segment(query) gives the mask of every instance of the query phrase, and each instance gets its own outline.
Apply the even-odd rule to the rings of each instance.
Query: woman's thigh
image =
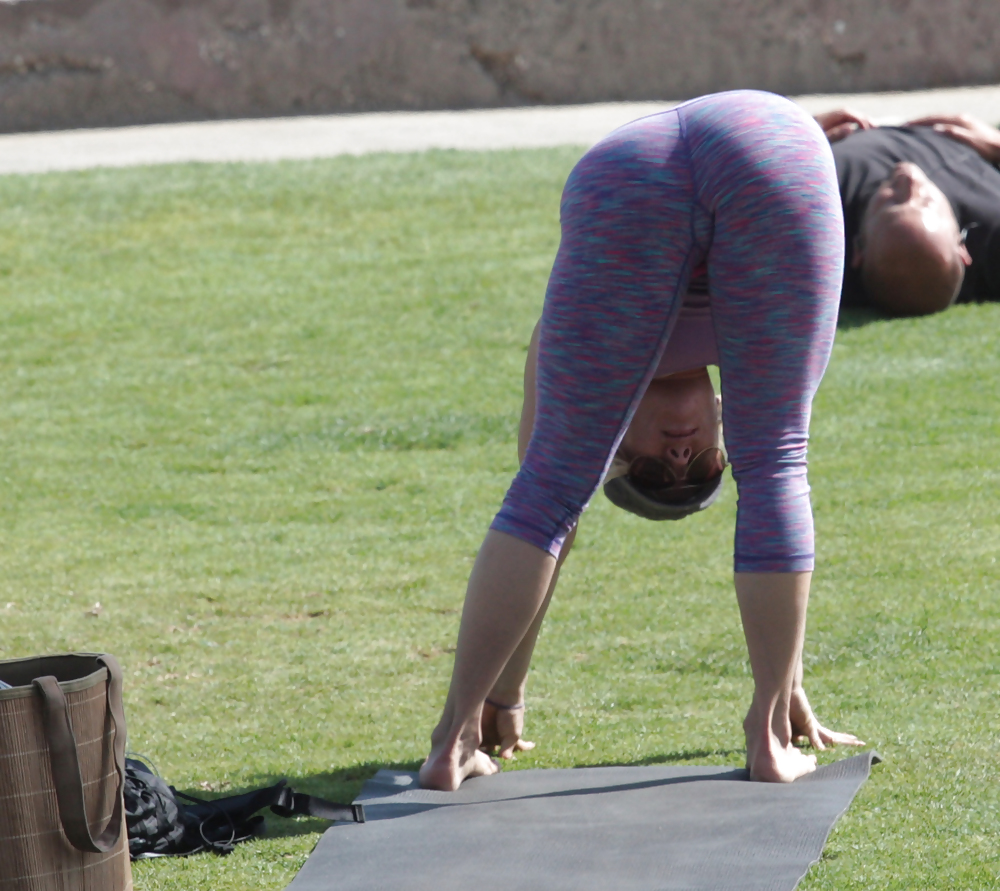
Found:
[[[594,494],[660,358],[678,311],[692,263],[704,255],[692,228],[693,181],[676,114],[669,112],[636,121],[612,134],[587,153],[568,178],[561,205],[562,239],[546,291],[540,331],[535,428],[523,463],[492,526],[557,555],[566,534]]]
[[[726,442],[739,492],[735,556],[738,571],[794,571],[813,569],[813,526],[806,469],[808,432],[813,397],[828,363],[835,331],[843,264],[843,222],[832,156],[827,140],[814,122],[791,102],[770,94],[735,92],[697,101],[681,109],[696,174],[699,201],[713,216],[713,241],[707,257],[714,324],[719,354]]]

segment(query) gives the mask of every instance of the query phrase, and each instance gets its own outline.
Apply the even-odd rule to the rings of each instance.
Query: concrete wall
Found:
[[[197,119],[388,109],[415,109],[677,98],[733,87],[755,87],[790,93],[864,91],[1000,82],[1000,0],[22,0],[0,4],[0,132]]]

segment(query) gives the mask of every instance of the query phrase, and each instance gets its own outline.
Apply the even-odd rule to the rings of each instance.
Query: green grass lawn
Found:
[[[524,355],[557,242],[558,195],[577,150],[432,154],[252,166],[198,165],[0,178],[1,498],[0,658],[67,650],[110,651],[125,664],[130,743],[181,789],[237,790],[287,776],[298,789],[347,800],[379,766],[416,767],[444,698],[467,572],[516,465],[514,442]],[[838,825],[802,889],[979,889],[1000,882],[997,769],[1000,609],[998,306],[960,307],[921,321],[845,319],[814,413],[811,472],[819,554],[807,641],[807,687],[820,718],[867,739],[886,758]],[[678,762],[740,765],[751,681],[730,576],[735,493],[731,482],[717,508],[679,524],[647,524],[594,499],[542,634],[529,690],[528,734],[539,746],[514,767]],[[138,889],[281,889],[303,863],[325,823],[269,818],[270,835],[232,854],[137,864]]]

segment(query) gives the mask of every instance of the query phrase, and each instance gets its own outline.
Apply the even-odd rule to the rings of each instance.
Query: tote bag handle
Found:
[[[49,749],[61,823],[66,836],[73,846],[81,851],[93,853],[107,853],[115,848],[120,839],[122,823],[122,795],[124,779],[125,739],[125,722],[122,704],[122,670],[112,655],[102,655],[97,659],[108,670],[107,703],[114,731],[113,750],[118,786],[113,812],[107,825],[96,839],[92,836],[87,818],[82,780],[75,737],[72,728],[65,696],[55,676],[47,676],[34,679],[32,683],[41,695],[43,703],[43,724]]]

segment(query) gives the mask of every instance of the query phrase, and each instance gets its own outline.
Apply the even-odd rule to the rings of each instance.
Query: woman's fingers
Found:
[[[481,718],[481,742],[480,747],[483,751],[492,752],[501,742],[501,738],[498,732],[496,720],[497,714],[497,709],[489,703],[484,703]]]
[[[852,734],[833,731],[820,727],[825,744],[832,745],[863,746],[867,744]]]
[[[809,729],[808,736],[810,744],[814,749],[821,751],[825,751],[827,741],[824,737],[823,729],[817,722],[813,721]]]
[[[867,744],[852,734],[833,731],[821,725],[813,718],[808,727],[799,728],[799,733],[796,737],[796,741],[808,742],[814,748],[820,751],[824,750],[829,746],[845,745],[850,746],[863,746]]]
[[[527,750],[520,745],[523,731],[524,715],[524,709],[508,710],[498,710],[496,721],[498,733],[501,739],[500,748],[500,758],[509,759],[513,757],[515,751],[522,751]],[[533,747],[534,743],[527,743],[528,748]]]
[[[854,746],[862,746],[866,744],[852,734],[833,731],[820,724],[813,711],[804,690],[799,687],[792,691],[789,713],[793,737],[796,741],[805,740],[816,750],[823,751],[829,746],[843,745]]]
[[[507,760],[511,759],[516,751],[529,751],[535,747],[535,743],[517,738],[506,740],[502,746],[499,755],[500,758]]]
[[[481,750],[489,752],[499,751],[499,758],[507,760],[513,758],[516,752],[531,751],[536,743],[522,739],[524,716],[523,709],[498,709],[486,702],[483,709]]]
[[[826,731],[816,720],[810,709],[807,715],[792,718],[793,740],[798,745],[808,744],[816,750],[823,751],[829,741],[826,737]]]

